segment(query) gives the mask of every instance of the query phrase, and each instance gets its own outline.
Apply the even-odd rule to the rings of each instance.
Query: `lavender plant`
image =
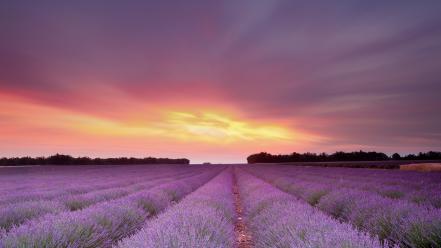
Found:
[[[403,199],[420,205],[424,205],[441,208],[441,181],[438,177],[431,174],[416,172],[366,169],[301,167],[301,166],[278,168],[281,166],[277,164],[277,169],[267,166],[257,166],[258,170],[249,170],[253,173],[255,172],[265,176],[265,180],[270,181],[274,181],[274,184],[286,189],[290,187],[292,191],[301,191],[296,193],[299,197],[306,198],[307,196],[301,195],[302,187],[307,188],[320,186],[323,188],[345,188],[356,189],[376,193],[386,198],[399,199]],[[291,185],[294,180],[296,185]]]
[[[12,204],[4,206],[0,209],[0,228],[7,230],[26,221],[27,220],[47,214],[52,213],[60,212],[66,209],[65,208],[64,205],[58,202],[50,201],[31,201],[23,203],[16,204]]]
[[[164,207],[167,207],[174,199],[170,196],[168,192],[182,192],[182,194],[175,194],[180,197],[191,192],[218,173],[218,170],[212,170],[197,175],[173,182],[168,183],[159,187],[140,192],[120,199],[104,202],[82,210],[73,212],[62,212],[57,214],[47,215],[41,218],[32,220],[10,230],[0,241],[0,247],[108,247],[113,243],[122,238],[133,233],[142,226],[146,218],[153,214],[149,208],[142,207],[147,201],[152,206],[157,207],[156,212],[162,211]],[[183,184],[188,185],[185,190],[179,189]],[[156,203],[154,199],[161,199]]]
[[[153,167],[148,170],[142,167],[138,169],[124,166],[124,168],[110,168],[105,167],[95,171],[90,174],[90,169],[85,171],[68,169],[54,172],[48,175],[30,174],[32,175],[7,175],[7,177],[0,175],[0,184],[4,192],[0,196],[0,205],[27,201],[44,200],[51,200],[68,195],[75,195],[114,188],[129,187],[152,180],[167,178],[173,180],[174,175],[181,175],[190,174],[194,171],[201,168],[193,168],[185,170],[179,167],[169,167],[164,165],[165,168],[157,167]],[[10,187],[1,180],[10,181]],[[23,185],[18,187],[18,182]],[[128,171],[121,171],[125,168]]]
[[[141,231],[129,238],[122,240],[117,247],[122,248],[134,248],[138,247],[142,248],[185,247],[203,248],[234,247],[234,235],[233,224],[234,210],[232,194],[232,177],[230,171],[226,171],[216,177],[205,185],[186,197],[183,201],[169,209],[147,224]]]
[[[406,201],[380,197],[380,196],[363,191],[344,189],[340,190],[335,190],[322,198],[317,206],[323,211],[338,219],[351,223],[359,229],[364,230],[377,235],[382,239],[387,239],[392,241],[392,242],[413,247],[437,247],[441,246],[441,210],[417,205]]]
[[[117,199],[123,197],[141,190],[144,190],[163,183],[177,180],[188,175],[186,173],[182,173],[182,175],[169,175],[166,177],[155,177],[156,179],[141,183],[131,184],[125,187],[113,188],[93,191],[83,194],[69,194],[54,198],[51,201],[47,200],[38,200],[21,202],[5,205],[0,210],[0,227],[8,230],[15,226],[19,225],[26,221],[48,214],[52,213],[52,214],[64,211],[72,211],[79,210],[97,203]]]
[[[407,247],[441,247],[441,241],[441,210],[430,205],[418,204],[399,197],[388,197],[378,194],[377,190],[373,191],[354,186],[353,188],[343,187],[334,180],[327,181],[325,176],[331,169],[314,168],[313,174],[317,176],[303,175],[299,167],[292,170],[300,174],[291,178],[289,171],[283,175],[275,167],[267,166],[268,167],[249,170],[283,190],[296,196],[317,207],[324,212],[337,219],[351,224],[359,230],[366,231],[384,240]],[[400,171],[394,171],[402,182],[407,177],[417,181],[417,175],[423,179],[419,181],[428,181],[433,185],[438,181],[430,175],[428,180],[424,174],[411,174],[400,175]],[[384,187],[384,192],[390,189],[390,185],[397,185],[384,181],[375,187],[379,188]],[[376,170],[363,170],[359,173],[369,178],[369,171],[374,175],[383,173]],[[305,168],[306,173],[311,169]],[[336,177],[332,173],[329,177]],[[352,182],[352,186],[358,182]],[[378,183],[378,179],[373,181]],[[390,175],[391,171],[386,173]]]
[[[246,220],[250,227],[252,232],[256,247],[349,247],[353,248],[358,247],[387,247],[387,244],[383,246],[377,238],[356,230],[350,225],[339,222],[327,216],[309,205],[298,200],[263,181],[243,172],[239,172],[238,175],[240,191],[245,203]]]

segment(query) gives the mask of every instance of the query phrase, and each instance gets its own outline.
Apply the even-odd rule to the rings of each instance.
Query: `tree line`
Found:
[[[123,157],[113,158],[101,158],[79,157],[73,157],[69,155],[57,154],[52,156],[46,157],[19,157],[5,158],[7,157],[0,158],[0,166],[32,165],[112,165],[135,164],[189,164],[191,160],[184,158],[175,159],[165,158],[146,157],[144,158]]]
[[[290,154],[284,154],[274,155],[269,153],[263,152],[251,155],[247,157],[248,163],[274,163],[297,162],[325,162],[348,161],[375,161],[398,160],[441,160],[441,152],[430,151],[425,153],[421,152],[417,154],[410,154],[402,156],[395,152],[392,156],[389,156],[384,153],[372,151],[373,152],[367,152],[359,150],[361,151],[347,152],[338,151],[332,154],[322,153],[318,154],[314,153],[303,153],[303,154],[294,152]]]

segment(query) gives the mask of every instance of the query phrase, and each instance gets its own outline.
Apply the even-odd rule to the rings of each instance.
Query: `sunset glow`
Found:
[[[439,247],[441,232],[441,152],[441,0],[395,1],[367,0],[184,0],[147,1],[95,0],[14,0],[0,2],[0,248],[29,247],[112,247],[116,248],[165,247],[185,248],[196,247],[250,248],[287,247],[344,248]]]
[[[420,4],[405,2],[398,5],[376,1],[369,6],[362,1],[339,3],[302,3],[275,0],[262,2],[246,1],[212,1],[172,3],[152,2],[103,5],[97,2],[0,3],[0,26],[3,35],[0,44],[0,156],[47,156],[58,152],[81,156],[137,156],[188,157],[193,162],[245,162],[246,155],[262,151],[274,153],[301,152],[326,152],[360,150],[407,153],[441,149],[441,118],[437,106],[441,106],[439,72],[441,66],[440,3]]]
[[[84,147],[96,146],[101,150],[112,150],[112,146],[122,140],[126,143],[132,141],[139,146],[144,147],[155,147],[155,143],[167,143],[166,151],[173,149],[186,150],[190,147],[207,147],[211,150],[217,147],[229,146],[229,149],[239,149],[246,144],[250,147],[255,147],[259,144],[275,145],[317,138],[307,134],[298,132],[284,123],[265,121],[260,122],[239,117],[235,117],[235,113],[209,111],[207,106],[202,110],[184,110],[177,106],[173,109],[169,104],[162,109],[158,104],[154,111],[142,108],[137,112],[132,108],[130,112],[130,118],[124,113],[115,113],[114,116],[126,116],[118,118],[114,118],[91,114],[53,106],[49,106],[36,102],[30,102],[25,99],[8,94],[2,94],[0,105],[0,115],[4,117],[3,126],[3,139],[18,143],[48,143],[50,150],[65,146]],[[11,143],[1,143],[5,147],[9,147]],[[182,147],[187,145],[187,149]],[[110,143],[102,142],[104,140]],[[250,145],[253,142],[257,144]]]
[[[290,140],[293,138],[290,130],[276,124],[266,124],[254,123],[244,120],[233,119],[226,116],[212,112],[201,112],[155,111],[160,113],[160,119],[144,119],[143,121],[135,122],[128,120],[113,120],[62,109],[36,104],[26,103],[14,98],[3,96],[4,101],[0,102],[0,114],[15,122],[10,125],[11,129],[16,128],[21,123],[25,129],[27,124],[33,124],[27,128],[55,128],[62,129],[69,132],[116,137],[120,136],[127,137],[165,137],[173,139],[181,139],[185,141],[220,142],[228,142],[262,140]],[[138,115],[151,115],[152,113],[145,112]]]

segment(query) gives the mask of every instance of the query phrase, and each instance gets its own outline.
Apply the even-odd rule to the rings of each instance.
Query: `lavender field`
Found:
[[[0,247],[116,247],[120,248],[145,247],[324,247],[358,248],[363,247],[441,247],[441,174],[393,170],[334,168],[263,164],[249,165],[146,165],[108,166],[43,166],[15,168],[0,168]]]

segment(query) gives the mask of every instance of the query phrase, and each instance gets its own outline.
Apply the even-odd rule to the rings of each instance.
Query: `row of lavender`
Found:
[[[441,177],[437,174],[423,174],[419,172],[403,171],[399,172],[392,170],[377,170],[361,169],[335,168],[294,167],[282,167],[278,171],[289,177],[308,182],[313,183],[317,181],[321,183],[328,183],[340,188],[354,188],[378,193],[383,196],[391,198],[402,199],[424,205],[431,205],[437,208],[441,208]]]
[[[78,211],[63,211],[46,214],[38,218],[31,219],[18,226],[14,226],[9,230],[0,231],[0,247],[109,247],[118,240],[133,233],[144,225],[145,220],[163,210],[200,186],[217,174],[222,168],[218,167],[214,169],[199,169],[191,174],[176,180],[176,176],[161,182],[155,182],[154,186],[138,190],[116,199],[104,201]]]
[[[377,238],[358,231],[348,224],[343,224],[271,185],[241,170],[235,171],[238,180],[240,192],[245,206],[246,222],[251,229],[254,246],[259,248],[274,247],[291,247],[296,248],[311,247],[324,248],[331,247],[342,248],[346,247],[361,248],[390,247],[386,242],[382,244]],[[188,196],[180,203],[172,207],[152,221],[148,222],[144,228],[136,234],[120,242],[114,248],[152,248],[173,247],[177,248],[192,247],[199,248],[238,247],[234,240],[234,221],[236,217],[234,211],[231,170],[224,172],[208,183]]]
[[[55,186],[62,186],[67,183],[80,183],[83,185],[92,185],[96,183],[94,179],[96,178],[105,177],[111,180],[118,180],[119,173],[123,173],[125,175],[131,175],[135,181],[138,174],[144,175],[151,171],[160,172],[170,170],[172,166],[165,166],[161,167],[156,165],[154,166],[121,166],[117,167],[113,166],[45,166],[10,168],[1,168],[0,179],[0,195],[7,194],[18,190],[35,191],[35,186],[37,185],[39,191],[48,190],[53,190]]]
[[[357,187],[357,183],[362,184],[364,180],[355,176],[352,183],[353,187],[346,187],[338,181],[343,179],[335,176],[340,170],[333,171],[330,169],[293,167],[292,170],[286,168],[282,170],[275,166],[255,166],[246,170],[287,192],[305,201],[338,220],[351,224],[359,230],[365,231],[377,236],[382,240],[388,240],[403,247],[441,247],[441,210],[429,204],[418,204],[408,200],[388,197],[381,194],[376,190]],[[407,182],[411,184],[419,181],[425,181],[426,174],[411,174],[412,181]],[[376,188],[388,187],[389,182],[384,177],[383,181],[373,180]],[[358,173],[364,174],[366,181],[376,176],[369,175],[369,171],[375,175],[376,170],[360,170]],[[399,175],[403,184],[405,184],[406,175]],[[344,180],[351,180],[349,176],[344,175]],[[417,180],[415,175],[419,175],[422,180]]]
[[[79,199],[80,208],[66,208],[65,198],[54,197],[43,201],[63,203],[60,211],[46,213],[27,219],[20,225],[0,230],[0,247],[122,247],[235,247],[234,221],[236,217],[233,198],[231,168],[219,174],[223,167],[214,166],[188,168],[184,170],[171,170],[177,174],[157,173],[143,177],[149,182],[135,181],[131,184],[112,188],[108,188],[93,190],[87,193],[74,195],[73,199]],[[440,219],[439,210],[429,205],[418,205],[409,201],[385,197],[375,191],[334,187],[331,183],[342,179],[326,170],[322,174],[315,170],[292,170],[288,167],[256,166],[251,168],[235,169],[245,210],[246,223],[250,228],[256,247],[387,247],[399,245],[403,247],[440,247]],[[375,181],[375,177],[363,170],[362,174],[369,180]],[[344,180],[361,180],[355,176],[344,176]],[[116,197],[112,198],[112,191],[119,192],[122,188],[126,194],[115,193]],[[32,203],[37,201],[24,201],[8,205]],[[396,181],[403,182],[401,174]],[[431,183],[436,184],[436,178]],[[285,193],[281,189],[292,194]]]
[[[175,174],[183,169],[176,166],[164,166],[163,167],[155,166],[150,167],[148,166],[135,168],[134,166],[120,166],[119,168],[105,167],[99,169],[85,168],[47,168],[45,173],[40,171],[34,172],[23,172],[19,174],[13,175],[4,172],[5,168],[2,168],[0,176],[0,187],[3,191],[0,195],[0,205],[17,202],[39,199],[50,199],[61,195],[72,194],[80,194],[96,190],[108,189],[113,187],[128,186],[132,184],[159,177],[169,174]],[[40,170],[46,169],[42,167]],[[124,177],[119,176],[124,174]]]
[[[255,247],[291,247],[295,248],[306,247],[315,247],[319,248],[332,247],[341,248],[346,247],[357,248],[368,247],[372,248],[379,247],[388,247],[387,243],[381,244],[377,238],[356,230],[350,225],[341,223],[338,221],[327,216],[321,212],[307,204],[261,180],[245,172],[239,171],[238,176],[239,187],[245,206],[246,221],[250,228],[255,243]]]
[[[92,190],[88,192],[80,194],[70,193],[66,193],[62,194],[63,190],[58,193],[60,194],[40,194],[41,199],[35,199],[16,203],[4,204],[0,210],[0,228],[4,228],[6,231],[15,226],[19,225],[28,220],[42,216],[49,213],[56,213],[66,211],[76,211],[93,205],[102,202],[117,199],[139,191],[144,190],[163,183],[178,180],[189,175],[194,174],[194,172],[190,171],[185,173],[176,171],[178,172],[165,174],[160,177],[146,177],[143,181],[127,185],[117,186],[111,183],[112,187],[100,190]]]
[[[83,185],[79,182],[72,181],[60,186],[56,185],[53,186],[54,188],[50,190],[38,190],[38,184],[35,185],[36,189],[31,191],[27,190],[23,190],[12,192],[8,195],[0,196],[0,206],[23,203],[32,201],[65,199],[67,198],[87,196],[87,195],[103,193],[116,189],[131,189],[142,188],[142,185],[149,181],[158,180],[171,177],[189,175],[194,172],[192,170],[184,171],[177,170],[169,173],[157,173],[154,170],[148,173],[143,173],[134,178],[129,175],[123,173],[119,173],[120,177],[119,179],[114,181],[110,178],[97,176],[95,179],[95,183],[90,185]],[[129,182],[125,182],[124,178],[128,179]]]
[[[235,213],[233,199],[231,169],[225,171],[209,182],[188,196],[180,203],[170,208],[165,212],[146,224],[143,229],[136,234],[128,238],[121,241],[116,247],[121,248],[154,248],[173,247],[178,248],[182,247],[203,248],[235,247],[234,225]]]

